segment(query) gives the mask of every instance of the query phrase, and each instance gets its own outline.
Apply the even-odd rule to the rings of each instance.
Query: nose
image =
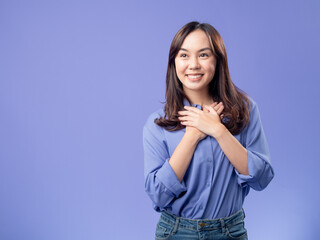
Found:
[[[199,69],[200,67],[200,65],[197,57],[193,57],[191,58],[190,59],[189,68],[190,70],[195,69]]]

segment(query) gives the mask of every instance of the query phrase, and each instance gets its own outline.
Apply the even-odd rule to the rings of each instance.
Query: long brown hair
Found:
[[[168,64],[166,78],[166,101],[164,109],[165,116],[154,120],[155,123],[169,131],[175,131],[185,128],[185,126],[181,124],[178,118],[178,111],[184,110],[183,101],[185,97],[191,104],[191,101],[183,91],[183,87],[176,74],[175,59],[184,41],[188,34],[198,29],[200,29],[204,31],[208,37],[212,50],[217,60],[215,74],[212,80],[209,84],[209,94],[216,103],[222,101],[224,105],[224,109],[222,113],[224,116],[222,122],[233,135],[239,134],[246,126],[249,120],[249,109],[251,106],[247,94],[240,89],[232,82],[228,68],[227,55],[223,40],[218,32],[214,27],[207,23],[201,23],[193,21],[185,25],[178,31],[173,40],[170,47]]]

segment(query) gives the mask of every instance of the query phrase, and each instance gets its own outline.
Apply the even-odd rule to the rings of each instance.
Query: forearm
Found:
[[[189,165],[193,155],[196,147],[199,141],[192,136],[187,134],[185,134],[180,142],[176,148],[169,161],[169,163],[174,171],[180,182],[181,182]]]
[[[215,137],[219,144],[222,150],[229,160],[239,173],[244,175],[248,175],[248,153],[246,149],[241,144],[229,131],[222,123],[221,125],[218,132]]]

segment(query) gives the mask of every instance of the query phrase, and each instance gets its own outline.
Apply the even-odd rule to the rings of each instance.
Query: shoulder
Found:
[[[250,105],[248,106],[249,114],[248,124],[246,126],[243,132],[244,133],[246,134],[248,130],[250,131],[252,131],[248,129],[250,129],[256,125],[258,120],[259,120],[260,113],[259,112],[257,103],[251,96],[247,95],[247,97],[249,101]],[[247,106],[247,101],[246,100],[245,103]]]
[[[249,101],[250,105],[248,106],[247,106],[249,111],[249,118],[251,119],[254,115],[259,114],[258,108],[258,104],[257,103],[251,96],[247,95],[247,97]],[[245,104],[247,105],[247,102],[245,100]]]
[[[164,116],[164,112],[163,108],[161,108],[153,112],[148,116],[143,128],[145,132],[146,128],[147,129],[154,132],[161,132],[162,130],[162,128],[155,123],[154,120]]]
[[[262,125],[258,103],[251,97],[249,97],[250,105],[251,105],[249,111],[249,122],[246,128],[250,132],[254,132],[255,135],[258,128],[259,130],[261,125]]]

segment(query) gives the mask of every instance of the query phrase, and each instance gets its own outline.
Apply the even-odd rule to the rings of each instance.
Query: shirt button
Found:
[[[202,206],[200,206],[199,209],[202,209]]]
[[[206,184],[208,188],[210,185],[210,183],[209,183]]]

